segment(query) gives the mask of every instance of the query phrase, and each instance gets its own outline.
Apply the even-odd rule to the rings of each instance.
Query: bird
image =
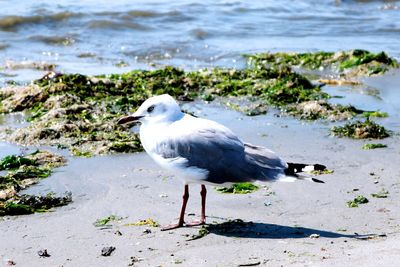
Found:
[[[170,230],[185,226],[191,226],[202,225],[206,223],[206,198],[207,192],[206,185],[223,185],[235,183],[259,181],[263,182],[308,180],[321,183],[324,181],[298,174],[306,169],[324,170],[326,166],[318,164],[287,163],[274,152],[264,147],[243,142],[233,131],[219,123],[208,119],[200,118],[184,113],[174,98],[166,93],[161,95],[153,96],[144,101],[134,113],[119,119],[117,123],[122,124],[140,122],[139,136],[143,148],[152,159],[162,167],[171,171],[177,176],[184,180],[184,188],[183,199],[178,222],[164,226],[161,230]],[[189,222],[184,221],[186,207],[189,197],[189,184],[201,184],[201,213],[200,220]]]

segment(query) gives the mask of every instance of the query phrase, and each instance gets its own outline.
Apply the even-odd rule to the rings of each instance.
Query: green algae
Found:
[[[261,53],[253,55],[246,55],[249,64],[257,66],[291,66],[314,70],[319,69],[329,68],[339,73],[349,77],[356,76],[369,76],[382,74],[392,68],[399,68],[399,63],[394,59],[390,57],[384,52],[374,53],[365,50],[355,49],[356,50],[340,51],[335,53],[331,52],[292,53]]]
[[[348,207],[352,208],[360,206],[358,205],[360,204],[365,204],[369,202],[369,200],[365,197],[361,195],[358,196],[352,200],[347,202]]]
[[[378,192],[376,193],[372,193],[371,196],[375,198],[387,198],[389,194],[389,191],[388,191],[383,188]]]
[[[99,219],[98,219],[92,224],[96,227],[102,227],[107,226],[110,222],[117,221],[121,220],[123,218],[115,215],[109,215],[109,216]]]
[[[361,116],[362,117],[368,118],[369,117],[383,118],[387,118],[388,117],[388,113],[387,112],[375,111],[366,111],[362,113]]]
[[[390,136],[389,132],[382,126],[367,118],[364,122],[360,121],[350,122],[342,126],[336,126],[331,129],[332,135],[340,137],[347,137],[357,139],[382,139]]]
[[[18,192],[30,186],[51,175],[53,168],[59,167],[65,164],[65,159],[62,157],[46,151],[36,151],[25,156],[17,155],[9,155],[0,160],[1,164],[1,169],[6,171],[5,175],[0,176],[0,216],[9,215],[15,215],[28,214],[36,212],[46,211],[54,207],[65,205],[71,201],[71,195],[67,194],[62,197],[57,197],[53,194],[48,194],[44,196],[24,195],[20,195]]]
[[[17,155],[9,155],[0,160],[0,170],[9,170],[18,168],[24,165],[27,165],[36,166],[37,164],[34,160],[27,158],[23,156]]]
[[[217,187],[215,188],[217,192],[223,193],[234,194],[246,194],[251,193],[258,190],[259,188],[259,187],[251,183],[246,182],[244,183],[236,183],[229,187]]]
[[[370,143],[368,144],[364,144],[362,147],[362,149],[367,150],[375,149],[380,148],[386,148],[387,146],[388,145],[377,143],[378,144]]]
[[[158,222],[151,218],[146,219],[140,220],[134,223],[129,223],[123,225],[125,226],[145,226],[145,225],[153,227],[158,227],[161,225]]]

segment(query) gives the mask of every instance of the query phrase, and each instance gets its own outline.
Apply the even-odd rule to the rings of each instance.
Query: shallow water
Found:
[[[17,67],[11,63],[25,61],[57,63],[57,70],[90,74],[121,72],[129,69],[146,68],[163,65],[174,65],[189,69],[211,66],[242,66],[241,54],[246,53],[266,51],[306,51],[362,48],[374,51],[386,51],[393,56],[400,58],[400,5],[398,1],[288,1],[194,1],[186,0],[177,2],[148,0],[130,1],[124,0],[111,3],[105,0],[73,1],[68,0],[54,1],[24,1],[16,2],[0,0],[0,65]],[[0,83],[10,79],[21,81],[27,81],[42,75],[44,71],[34,71],[23,69],[0,69]]]

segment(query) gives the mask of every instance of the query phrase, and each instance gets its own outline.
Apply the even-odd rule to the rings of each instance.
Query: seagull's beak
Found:
[[[131,116],[122,117],[124,118],[119,119],[117,123],[119,124],[119,125],[128,123],[138,121],[144,116],[137,116],[129,115]]]

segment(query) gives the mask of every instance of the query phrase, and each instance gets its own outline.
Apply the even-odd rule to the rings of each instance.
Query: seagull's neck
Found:
[[[140,139],[143,146],[147,153],[151,154],[155,146],[159,140],[165,137],[170,130],[170,126],[175,123],[181,121],[185,116],[189,116],[181,112],[181,113],[174,116],[160,120],[156,121],[148,121],[141,124],[140,129]]]

